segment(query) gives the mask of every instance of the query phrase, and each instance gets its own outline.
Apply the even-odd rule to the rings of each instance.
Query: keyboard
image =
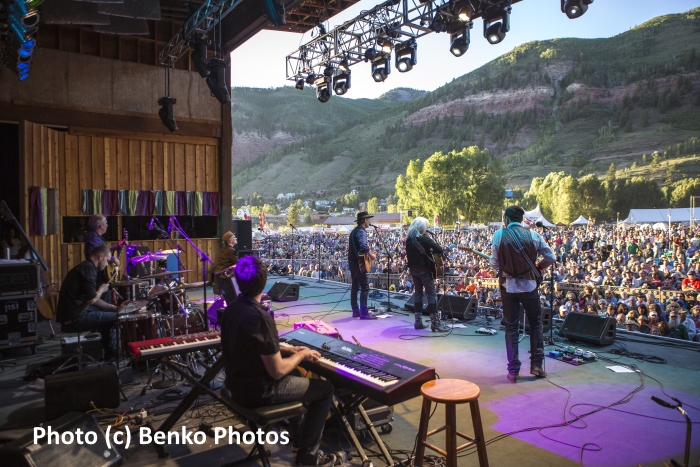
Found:
[[[319,352],[322,356],[317,362],[305,361],[299,364],[303,368],[326,378],[335,386],[346,388],[375,400],[385,405],[394,405],[419,396],[422,384],[435,379],[435,369],[418,364],[308,330],[299,328],[280,337],[280,347],[291,346],[304,346]]]
[[[201,351],[217,348],[221,346],[220,332],[206,332],[177,336],[173,338],[169,337],[133,342],[127,344],[136,361],[147,359],[152,359],[166,357],[182,353]]]

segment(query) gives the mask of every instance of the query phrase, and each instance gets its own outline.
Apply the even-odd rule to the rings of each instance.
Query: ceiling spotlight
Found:
[[[338,70],[344,73],[345,71],[346,73],[349,69],[349,63],[347,59],[343,59],[339,64],[338,66]]]
[[[404,73],[410,71],[417,62],[417,44],[414,38],[410,40],[396,45],[396,67],[400,73]]]
[[[379,43],[381,50],[384,54],[390,54],[392,51],[392,44],[390,40],[385,38],[380,42]]]
[[[390,64],[390,55],[379,60],[375,60],[372,64],[372,76],[375,82],[382,82],[386,80],[391,71]]]
[[[220,59],[213,59],[208,62],[210,73],[206,79],[207,85],[209,86],[211,93],[222,105],[230,102],[230,96],[228,87],[226,83],[226,74],[227,62]]]
[[[330,99],[332,95],[330,88],[332,81],[331,77],[324,76],[320,76],[315,80],[316,92],[316,96],[318,100],[322,103],[326,103]]]
[[[470,42],[470,30],[474,24],[470,22],[460,31],[455,32],[451,36],[451,40],[450,51],[454,56],[459,57],[465,54],[469,48]]]
[[[158,104],[162,107],[158,112],[162,122],[169,130],[169,131],[174,132],[178,130],[177,122],[174,117],[173,105],[176,103],[176,99],[171,97],[162,97],[158,99]]]
[[[378,57],[380,56],[380,52],[377,50],[373,48],[367,48],[364,55],[365,62],[369,61],[373,61]]]
[[[309,85],[313,85],[316,79],[316,75],[312,72],[310,72],[307,76],[305,82]]]
[[[346,94],[348,89],[350,89],[351,85],[351,73],[350,71],[340,74],[335,77],[334,84],[334,90],[337,95],[342,95]]]
[[[566,14],[569,19],[575,19],[580,17],[587,11],[588,7],[594,0],[561,0],[561,8],[562,12]]]
[[[304,79],[301,78],[296,81],[295,88],[299,90],[303,90],[305,82]]]
[[[433,19],[430,24],[430,29],[437,33],[439,33],[445,30],[445,22],[441,15],[436,15]]]
[[[334,74],[334,70],[331,64],[330,63],[325,67],[324,72],[324,76],[328,77],[332,77]]]
[[[503,9],[485,16],[483,20],[484,28],[484,36],[490,44],[498,44],[504,39],[506,34],[510,29],[510,14],[512,10],[510,6]]]
[[[190,44],[193,50],[191,56],[192,61],[196,69],[202,78],[206,78],[210,73],[207,67],[207,43],[206,39],[200,38],[194,38]]]
[[[453,8],[453,12],[458,19],[463,22],[467,22],[470,21],[473,15],[473,12],[468,2],[463,0],[456,3]]]

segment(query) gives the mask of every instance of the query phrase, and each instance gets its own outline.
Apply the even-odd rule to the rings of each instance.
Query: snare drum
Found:
[[[159,313],[146,311],[147,312],[126,314],[119,316],[119,330],[124,348],[128,348],[128,343],[160,338],[160,334],[158,328],[158,323]]]

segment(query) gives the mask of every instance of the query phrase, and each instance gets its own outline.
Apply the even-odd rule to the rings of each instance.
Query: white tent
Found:
[[[547,220],[543,215],[541,211],[539,203],[534,210],[530,211],[526,211],[524,214],[524,219],[528,221],[532,224],[534,224],[538,221],[542,222],[545,227],[557,227]]]
[[[581,214],[575,221],[570,224],[571,225],[588,225],[589,223],[589,221],[582,216]]]
[[[653,230],[661,230],[665,231],[668,230],[668,225],[667,223],[659,222],[652,225],[652,227]]]
[[[623,222],[634,224],[647,223],[654,223],[663,222],[667,224],[669,220],[669,210],[667,209],[631,209],[627,217]],[[670,210],[671,212],[671,222],[675,223],[682,222],[690,222],[691,214],[694,219],[698,219],[700,216],[700,210],[696,208],[692,214],[690,208],[674,208]]]

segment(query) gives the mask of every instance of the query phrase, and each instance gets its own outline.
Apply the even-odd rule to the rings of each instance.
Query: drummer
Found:
[[[228,231],[222,236],[222,241],[224,245],[219,251],[215,268],[215,274],[220,272],[238,263],[238,254],[235,248],[237,241],[236,237],[232,232]],[[221,294],[216,280],[213,285],[214,293],[218,295]]]

